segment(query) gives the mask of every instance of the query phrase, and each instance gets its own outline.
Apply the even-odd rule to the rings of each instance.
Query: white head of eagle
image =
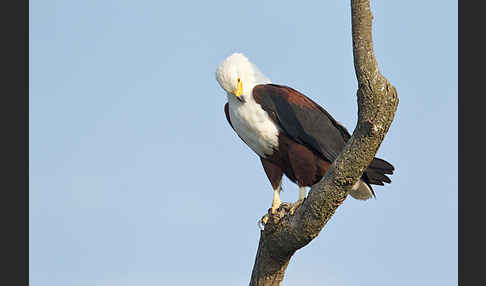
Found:
[[[246,96],[250,95],[254,86],[258,84],[265,84],[270,83],[270,80],[259,70],[257,66],[249,61],[248,58],[241,53],[234,53],[226,58],[218,67],[216,71],[216,79],[220,85],[227,93],[236,95],[240,100],[244,100]]]
[[[297,206],[305,199],[305,187],[311,186],[320,181],[332,163],[341,152],[351,136],[344,126],[339,123],[322,107],[309,98],[298,91],[287,86],[274,84],[252,63],[242,53],[234,53],[221,62],[216,71],[216,78],[221,87],[226,91],[228,101],[225,105],[224,109],[228,122],[237,134],[260,158],[265,172],[274,190],[272,213],[281,205],[280,197],[281,183],[283,173],[293,182],[299,186],[299,201],[292,206]],[[365,200],[375,196],[371,184],[381,185],[392,182],[387,175],[393,174],[394,168],[390,163],[378,158],[374,158],[359,180],[349,188],[349,194],[356,199]]]

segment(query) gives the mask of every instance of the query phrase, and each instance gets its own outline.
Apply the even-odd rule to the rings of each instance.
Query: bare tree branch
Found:
[[[268,213],[269,220],[265,222],[265,227],[262,231],[250,283],[251,286],[281,285],[286,270],[292,256],[297,250],[305,246],[317,236],[335,212],[337,208],[346,198],[349,190],[359,179],[374,157],[392,122],[398,103],[398,97],[395,89],[379,71],[373,50],[372,33],[372,16],[369,0],[351,0],[353,49],[354,63],[358,85],[357,97],[358,101],[358,122],[352,136],[341,153],[336,159],[321,181],[312,187],[308,196],[292,215],[287,207],[283,205],[276,214]]]

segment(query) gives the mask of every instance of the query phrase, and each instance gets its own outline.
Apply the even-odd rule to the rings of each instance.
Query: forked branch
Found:
[[[335,212],[337,208],[346,198],[349,190],[359,179],[374,157],[386,134],[393,120],[399,102],[396,90],[383,75],[379,72],[373,49],[372,34],[372,16],[369,0],[351,0],[353,49],[354,63],[358,85],[357,97],[358,105],[358,122],[352,136],[341,153],[336,159],[320,182],[312,187],[307,197],[292,215],[288,207],[282,206],[276,214],[267,213],[269,218],[261,235],[250,283],[251,286],[281,285],[286,270],[292,256],[296,251],[306,245],[317,236]]]

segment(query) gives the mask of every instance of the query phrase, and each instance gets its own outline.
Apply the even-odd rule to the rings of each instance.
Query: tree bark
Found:
[[[351,0],[353,52],[354,63],[358,85],[357,95],[358,109],[358,121],[352,136],[341,153],[336,159],[320,182],[313,186],[304,202],[292,214],[287,204],[283,204],[274,215],[268,212],[261,235],[250,282],[251,286],[281,285],[288,265],[293,254],[299,249],[305,246],[317,236],[338,208],[346,198],[349,190],[359,179],[374,157],[392,122],[398,105],[398,98],[396,90],[380,72],[374,54],[372,38],[372,16],[369,0]]]

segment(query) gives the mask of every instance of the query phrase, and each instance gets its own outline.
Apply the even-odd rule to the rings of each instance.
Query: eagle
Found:
[[[234,53],[222,61],[216,69],[216,79],[227,95],[227,102],[224,106],[224,111],[229,124],[244,143],[250,147],[260,158],[264,170],[273,189],[273,196],[271,212],[275,212],[281,204],[280,195],[283,174],[299,187],[299,198],[294,204],[300,204],[306,197],[306,187],[310,187],[320,181],[333,162],[340,153],[351,136],[345,127],[337,121],[321,106],[308,97],[293,88],[283,85],[273,84],[243,53]],[[353,185],[349,192],[352,197],[359,200],[365,200],[376,196],[371,185],[381,185],[392,182],[387,175],[393,174],[394,166],[385,160],[374,157],[358,182]]]

